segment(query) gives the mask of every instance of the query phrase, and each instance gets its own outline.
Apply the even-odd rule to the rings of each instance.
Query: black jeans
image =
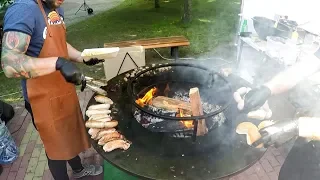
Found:
[[[78,156],[77,156],[70,160],[51,160],[47,155],[48,161],[48,165],[54,179],[57,180],[69,180],[68,173],[67,175],[67,170],[66,161],[71,166],[72,170],[77,171],[81,171],[83,168],[80,157]],[[26,100],[25,102],[25,107],[30,114],[32,118],[32,122],[35,128],[37,129],[34,122],[34,118],[32,112],[31,106]]]

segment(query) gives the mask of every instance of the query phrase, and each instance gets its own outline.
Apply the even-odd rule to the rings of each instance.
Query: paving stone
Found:
[[[6,180],[10,172],[10,168],[3,168],[3,171],[0,177],[1,180],[4,179],[2,180]]]
[[[45,166],[47,163],[46,161],[39,161],[35,171],[35,176],[41,176],[42,177],[44,172]]]
[[[27,168],[27,173],[33,173],[33,175],[35,171],[38,163],[38,158],[31,158],[29,162],[28,169]]]
[[[8,176],[7,180],[15,180],[16,178],[17,172],[10,172]]]
[[[48,161],[45,166],[45,170],[49,170]]]
[[[27,144],[29,142],[32,132],[29,132],[25,133],[25,134],[22,140],[21,144]]]
[[[34,179],[32,180],[42,180],[42,176],[36,176],[32,178]]]
[[[43,148],[41,148],[41,153],[40,154],[39,161],[47,161],[47,157],[45,153],[45,149]]]
[[[34,141],[32,140],[36,141],[37,141],[37,140],[39,136],[38,132],[35,130],[34,130],[31,135],[30,140],[30,141]]]
[[[36,142],[37,145],[42,145],[43,143],[39,135],[38,138]]]
[[[275,172],[272,172],[268,173],[268,175],[270,179],[271,180],[278,180],[278,176]]]
[[[25,174],[24,180],[33,180],[34,174],[35,173],[26,173],[26,176]]]
[[[28,144],[23,144],[19,146],[19,156],[22,157],[24,155],[27,145]]]
[[[33,149],[32,156],[31,157],[35,158],[39,158],[42,148],[36,147]]]
[[[25,155],[27,153],[32,153],[34,148],[36,144],[36,141],[30,141],[27,146],[25,151]]]
[[[42,180],[52,180],[53,178],[51,172],[49,170],[45,170]]]
[[[20,157],[18,157],[12,164],[10,171],[13,172],[17,172],[19,169],[21,162],[23,158],[22,156]]]
[[[16,176],[16,180],[24,180],[25,175],[26,173],[27,167],[23,167],[25,168],[19,168],[19,169]]]
[[[258,176],[255,174],[253,174],[249,176],[248,179],[249,180],[260,180]]]
[[[273,169],[268,160],[267,159],[264,159],[260,160],[260,163],[265,171],[266,172],[272,172],[273,170]]]
[[[263,180],[268,179],[268,175],[267,174],[260,163],[258,161],[254,166],[255,171],[257,175],[258,175],[260,179],[265,179]]]
[[[270,156],[272,155],[269,155],[265,157],[273,168],[274,167],[281,165],[280,164],[276,159],[274,155]]]
[[[29,163],[29,161],[31,158],[31,153],[27,154],[25,154],[22,159],[20,166],[20,168],[27,168]]]
[[[35,130],[34,126],[33,126],[32,122],[30,122],[27,128],[26,132],[29,133],[30,133],[34,130]]]
[[[276,158],[280,164],[280,165],[284,165],[283,164],[285,160],[285,158],[284,157],[280,155],[281,156],[276,156]]]

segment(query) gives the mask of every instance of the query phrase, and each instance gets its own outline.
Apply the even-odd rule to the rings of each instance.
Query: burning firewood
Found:
[[[191,88],[189,92],[190,101],[192,113],[193,116],[198,116],[203,115],[203,110],[200,96],[198,88]],[[201,136],[205,135],[208,131],[205,121],[205,119],[203,119],[198,121],[197,132],[197,136]]]
[[[167,110],[174,111],[178,112],[180,108],[181,109],[184,111],[184,114],[191,115],[191,104],[187,102],[172,98],[161,96],[156,96],[152,101],[152,106],[159,108],[165,109]]]

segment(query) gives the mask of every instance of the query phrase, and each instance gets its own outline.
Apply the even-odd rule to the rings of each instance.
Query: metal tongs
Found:
[[[94,78],[86,76],[85,75],[83,79],[82,77],[82,80],[81,91],[85,91],[83,90],[87,87],[93,91],[99,94],[107,96],[107,92],[100,87],[102,87],[107,85],[107,82],[103,80],[95,80]],[[90,84],[91,82],[91,86]]]

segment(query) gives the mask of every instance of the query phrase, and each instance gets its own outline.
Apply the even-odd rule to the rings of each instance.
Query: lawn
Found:
[[[68,26],[67,31],[68,42],[78,49],[102,47],[104,42],[110,42],[155,37],[166,36],[183,35],[189,39],[191,44],[189,47],[181,48],[180,52],[181,56],[188,57],[197,57],[214,50],[220,44],[226,43],[230,42],[235,35],[240,5],[239,0],[192,0],[192,22],[186,25],[180,22],[183,10],[183,0],[167,0],[161,1],[161,8],[155,9],[153,0],[126,0],[118,6],[106,12],[101,13],[81,22]],[[6,78],[3,73],[0,73],[0,99],[10,102],[18,101],[22,97],[20,93],[8,96],[2,96],[4,95],[16,92],[20,90],[20,81]],[[88,75],[97,78],[103,78],[103,71],[102,66],[91,68],[80,65],[79,67]],[[147,62],[153,61],[158,58],[153,51],[147,51]],[[161,54],[167,57],[169,56],[169,49],[160,49]]]

